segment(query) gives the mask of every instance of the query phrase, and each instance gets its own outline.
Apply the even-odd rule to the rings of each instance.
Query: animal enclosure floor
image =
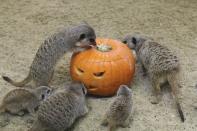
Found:
[[[164,89],[163,94],[163,98],[160,104],[156,105],[152,105],[149,100],[151,96],[151,92],[150,85],[146,79],[144,80],[138,77],[135,78],[132,86],[134,107],[133,108],[133,120],[129,128],[118,128],[118,131],[197,131],[197,112],[194,108],[197,104],[197,90],[194,86],[197,82],[197,0],[109,0],[22,0],[0,0],[0,74],[9,76],[15,80],[22,80],[28,74],[29,68],[37,50],[45,38],[49,36],[59,29],[71,25],[77,24],[81,21],[85,20],[94,28],[98,37],[104,37],[116,39],[120,39],[129,33],[138,32],[145,34],[152,37],[157,41],[175,51],[180,58],[182,69],[182,75],[181,101],[186,119],[184,123],[181,122],[169,92]],[[88,115],[77,122],[72,129],[75,131],[103,131],[108,128],[100,126],[101,121],[106,109],[113,98],[96,98],[88,97],[88,103],[91,109]],[[61,60],[56,69],[51,85],[54,87],[61,87],[66,83],[71,81],[69,73],[69,68],[70,54],[66,54]],[[29,116],[27,115],[23,117],[12,116],[9,124],[4,127],[0,127],[0,131],[26,131],[32,124],[27,122]],[[8,91],[14,87],[0,79],[0,101]],[[0,117],[1,122],[2,116]]]

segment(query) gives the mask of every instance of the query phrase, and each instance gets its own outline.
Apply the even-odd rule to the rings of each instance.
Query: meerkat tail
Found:
[[[171,87],[172,93],[172,95],[174,98],[178,111],[179,114],[182,122],[186,121],[185,120],[184,114],[181,107],[178,96],[178,85],[176,77],[177,76],[171,75],[169,76],[168,77],[168,81]]]
[[[23,87],[24,86],[32,80],[31,76],[29,73],[28,75],[25,79],[20,82],[16,82],[11,79],[10,78],[6,76],[2,76],[3,79],[9,83],[17,87]]]
[[[181,106],[179,102],[176,102],[177,108],[182,122],[186,121],[185,120],[185,119]]]

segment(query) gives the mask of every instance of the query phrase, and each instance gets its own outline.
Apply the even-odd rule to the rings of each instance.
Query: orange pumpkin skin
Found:
[[[77,55],[73,55],[71,61],[71,66],[70,71],[72,79],[76,81],[80,81],[84,83],[87,89],[89,95],[90,94],[100,96],[111,96],[115,94],[121,84],[123,84],[130,85],[131,81],[132,81],[135,70],[135,60],[133,54],[132,54],[130,49],[124,44],[119,41],[110,39],[97,38],[96,42],[97,44],[98,45],[103,44],[110,45],[113,49],[107,52],[102,52],[94,48],[81,52]]]

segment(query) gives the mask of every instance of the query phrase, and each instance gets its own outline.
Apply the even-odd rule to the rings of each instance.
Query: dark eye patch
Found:
[[[47,91],[47,93],[48,95],[51,91],[49,88]]]
[[[88,40],[91,42],[95,42],[95,39],[91,38]]]
[[[45,99],[45,95],[43,93],[41,96],[42,101],[43,100]]]
[[[133,44],[137,44],[137,39],[134,37],[133,36],[131,41]]]
[[[79,40],[83,40],[86,36],[85,34],[81,34],[79,38]]]

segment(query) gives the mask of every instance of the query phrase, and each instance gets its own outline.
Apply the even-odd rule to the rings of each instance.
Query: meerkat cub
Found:
[[[38,86],[48,86],[48,84],[52,78],[54,70],[54,68],[59,59],[66,53],[70,51],[79,52],[90,48],[96,45],[95,41],[96,37],[94,29],[86,23],[84,23],[77,26],[70,27],[63,30],[53,35],[47,39],[43,43],[38,50],[32,63],[30,69],[28,76],[23,80],[20,82],[16,82],[6,76],[2,76],[3,79],[8,82],[15,86],[20,87],[22,87],[31,81],[35,84],[36,88]]]
[[[179,84],[178,79],[178,75],[180,71],[180,65],[179,60],[175,54],[170,50],[166,47],[159,44],[152,39],[142,35],[138,34],[132,34],[134,35],[129,35],[124,38],[123,43],[127,44],[129,48],[133,49],[136,51],[138,60],[139,60],[142,65],[144,70],[148,73],[148,77],[149,76],[156,95],[155,99],[151,101],[154,104],[158,104],[161,99],[161,91],[160,86],[161,82],[166,81],[170,84],[172,90],[172,94],[176,103],[177,108],[183,123],[185,119],[182,111],[181,106],[179,102],[178,93]]]
[[[43,102],[39,108],[38,113],[37,119],[34,123],[32,127],[29,131],[46,131],[44,130],[51,131],[63,131],[67,129],[73,124],[76,119],[77,118],[81,117],[88,113],[88,109],[85,102],[85,96],[87,92],[85,87],[80,83],[72,83],[71,85],[64,90],[58,91],[47,99],[47,100]]]
[[[40,102],[46,99],[51,93],[51,89],[49,87],[43,86],[41,86],[35,89],[23,89],[23,88],[11,90],[11,91],[7,93],[3,99],[2,103],[0,107],[0,112],[6,112],[6,111],[11,113],[12,114],[20,115],[20,116],[24,115],[24,111],[26,110],[33,115],[35,111],[35,107],[36,109],[40,104]]]
[[[132,108],[132,93],[131,89],[127,88],[129,87],[125,85],[121,85],[119,88],[118,92],[117,90],[117,95],[115,99],[112,103],[110,107],[107,111],[104,117],[104,119],[101,124],[104,125],[108,125],[108,129],[109,131],[113,131],[117,126],[125,127],[129,127],[129,118]]]

